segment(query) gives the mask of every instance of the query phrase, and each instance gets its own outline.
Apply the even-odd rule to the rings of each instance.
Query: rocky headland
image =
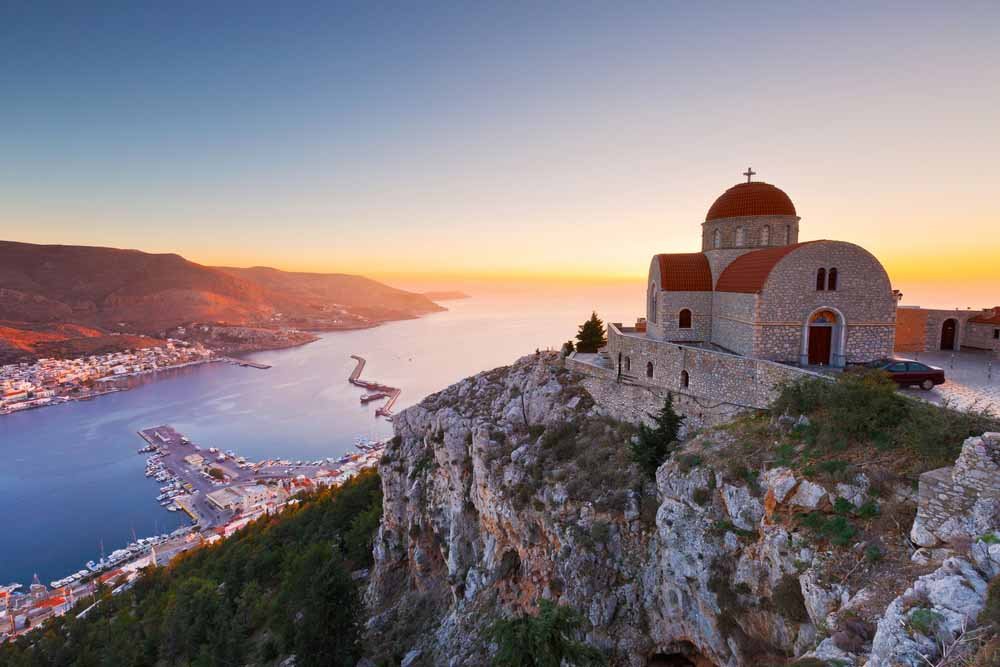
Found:
[[[483,635],[495,618],[533,612],[543,597],[576,608],[590,621],[585,640],[604,651],[613,666],[779,664],[861,666],[968,664],[997,648],[992,617],[1000,598],[1000,433],[957,438],[961,454],[951,467],[923,470],[931,459],[902,450],[859,445],[831,446],[815,457],[810,416],[785,412],[743,414],[718,425],[681,400],[678,404],[691,415],[682,445],[649,480],[631,462],[629,445],[640,417],[660,407],[663,396],[582,376],[566,369],[558,355],[539,354],[467,379],[400,413],[394,420],[396,435],[380,465],[385,505],[368,590],[367,664],[483,665],[496,650]]]

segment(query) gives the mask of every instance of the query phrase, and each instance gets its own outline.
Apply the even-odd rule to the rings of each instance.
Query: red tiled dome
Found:
[[[724,218],[747,216],[778,215],[797,215],[794,205],[786,193],[780,189],[770,184],[762,182],[749,182],[736,185],[730,188],[719,197],[710,208],[706,217],[706,221]]]

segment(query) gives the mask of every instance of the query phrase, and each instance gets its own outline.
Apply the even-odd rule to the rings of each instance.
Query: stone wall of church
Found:
[[[704,222],[702,226],[702,251],[715,250],[715,232],[719,231],[720,241],[719,249],[744,248],[758,249],[762,247],[793,244],[798,242],[798,224],[800,219],[796,216],[772,215],[768,216],[744,216],[732,218],[722,218]]]
[[[704,406],[719,403],[748,408],[765,408],[776,397],[777,389],[782,383],[806,376],[823,377],[808,371],[764,360],[740,356],[701,348],[658,341],[635,333],[624,334],[612,324],[608,333],[608,354],[613,367],[608,370],[609,377],[617,377],[618,371],[616,366],[620,353],[622,361],[622,374],[627,381],[640,385],[660,388],[680,393],[703,401]]]
[[[757,318],[757,295],[753,294],[715,292],[713,298],[713,317],[711,342],[731,352],[749,356],[753,354],[755,334],[753,325]]]
[[[712,330],[712,292],[696,291],[698,292],[659,291],[656,302],[657,306],[656,323],[647,323],[647,329],[653,337],[663,340],[688,342],[705,341],[709,340]],[[679,325],[680,313],[684,308],[691,311],[691,328],[682,329]]]
[[[707,257],[712,275],[712,281],[713,289],[722,272],[738,257],[753,251],[758,248],[743,248],[739,249],[726,249],[705,251],[703,254]]]
[[[840,312],[848,328],[844,353],[848,363],[866,361],[892,355],[894,346],[896,303],[887,274],[876,258],[859,246],[839,241],[822,241],[803,245],[780,261],[772,270],[761,292],[757,311],[758,323],[765,329],[757,335],[758,347],[751,353],[762,358],[788,360],[791,348],[800,355],[803,328],[811,315],[821,309],[831,309]],[[818,290],[816,276],[819,268],[838,270],[836,290]]]

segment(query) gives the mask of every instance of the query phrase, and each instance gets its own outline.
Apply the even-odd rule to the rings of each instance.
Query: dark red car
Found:
[[[912,360],[897,358],[876,360],[865,365],[866,367],[884,371],[898,384],[902,387],[911,386],[919,386],[926,391],[945,382],[945,374],[943,369]]]

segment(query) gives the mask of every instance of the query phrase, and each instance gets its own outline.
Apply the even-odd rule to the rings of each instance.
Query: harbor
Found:
[[[16,637],[48,619],[65,613],[80,601],[93,598],[100,585],[110,586],[115,593],[129,588],[146,567],[166,565],[180,553],[227,538],[261,516],[282,511],[287,506],[298,502],[295,496],[322,488],[339,485],[365,469],[377,465],[387,441],[356,440],[354,453],[312,461],[271,459],[253,462],[233,451],[200,446],[168,424],[137,431],[144,443],[136,452],[146,456],[145,476],[161,485],[155,500],[166,511],[187,513],[192,523],[167,533],[134,539],[127,545],[89,561],[84,568],[44,584],[35,576],[26,593],[18,583],[0,587],[0,612],[4,620],[0,635]]]
[[[376,409],[375,416],[385,417],[391,421],[392,410],[402,392],[401,389],[385,385],[380,383],[360,380],[367,361],[363,357],[351,354],[351,358],[356,361],[356,366],[349,376],[348,380],[351,384],[365,389],[368,393],[361,396],[360,400],[363,405],[376,400],[387,399],[385,403]]]

